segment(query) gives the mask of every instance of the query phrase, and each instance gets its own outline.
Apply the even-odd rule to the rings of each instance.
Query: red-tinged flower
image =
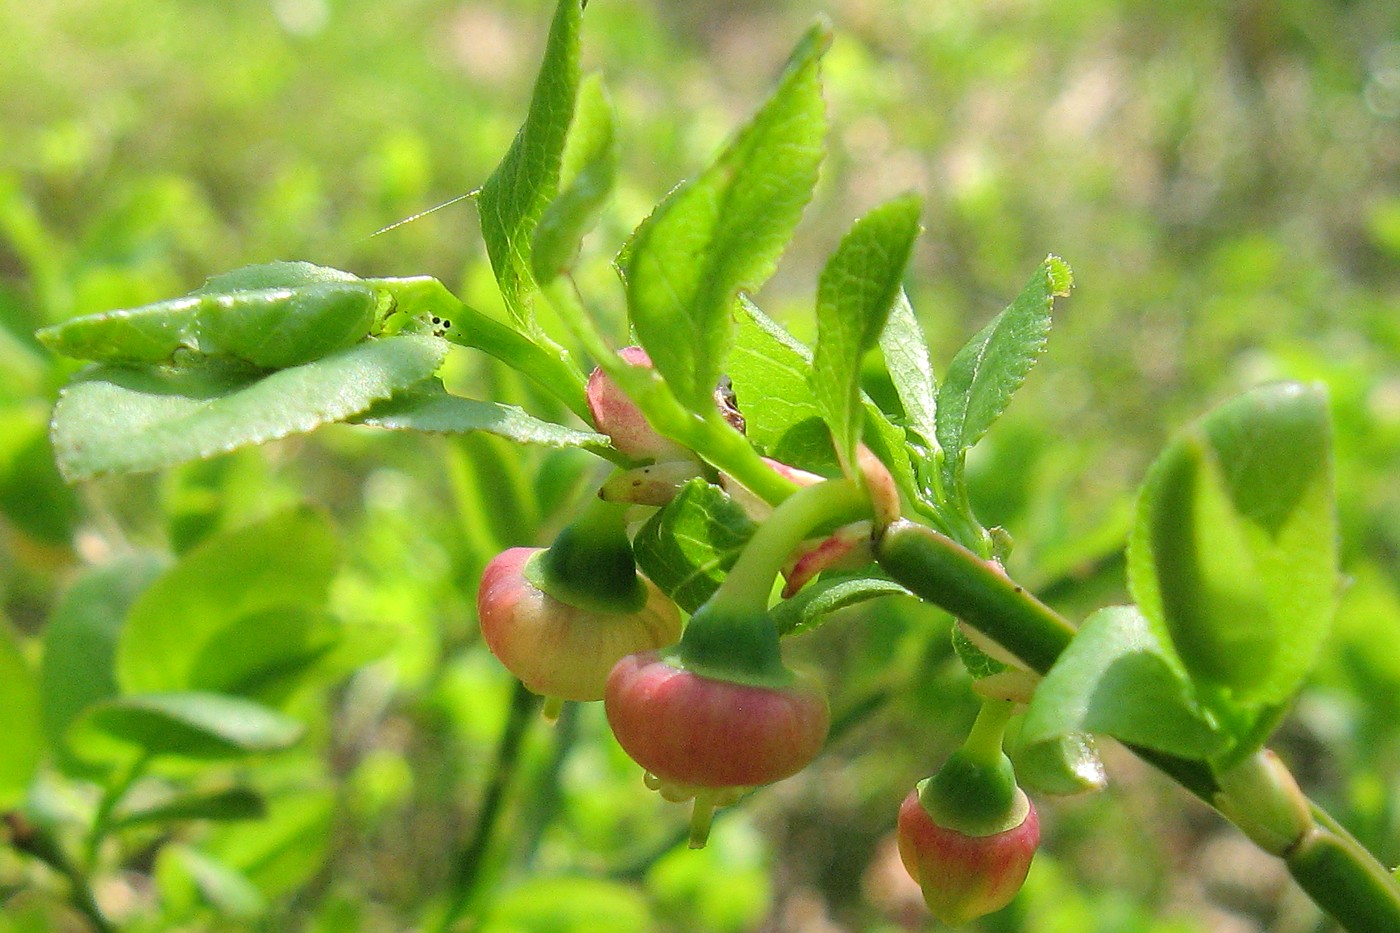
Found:
[[[689,450],[655,432],[633,400],[600,368],[596,368],[589,377],[586,388],[586,398],[596,429],[610,437],[614,447],[622,453],[639,460],[649,459],[658,462],[695,459]],[[645,369],[653,368],[649,355],[640,347],[630,346],[619,349],[618,354],[629,365]]]
[[[750,787],[772,783],[800,771],[821,751],[829,726],[829,710],[823,688],[812,678],[793,673],[791,683],[781,686],[754,685],[702,675],[682,668],[653,651],[623,657],[608,678],[604,707],[616,738],[629,755],[655,777],[679,785],[703,788]]]
[[[929,909],[937,920],[958,926],[1005,907],[1020,890],[1039,842],[1039,820],[1033,805],[1025,799],[1025,817],[1017,826],[984,836],[970,835],[939,825],[924,806],[917,789],[907,796],[899,811],[897,835],[899,852],[906,869],[920,886]]]
[[[640,598],[624,608],[595,605],[571,605],[541,590],[531,564],[546,553],[543,549],[518,547],[503,552],[491,561],[483,573],[477,601],[481,632],[492,653],[533,692],[559,700],[589,701],[602,699],[609,672],[619,659],[632,653],[671,645],[680,637],[681,623],[678,609],[653,583],[637,576]]]

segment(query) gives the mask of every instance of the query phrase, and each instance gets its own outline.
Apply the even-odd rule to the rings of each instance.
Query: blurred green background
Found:
[[[672,184],[697,170],[760,100],[800,30],[818,13],[832,18],[838,37],[824,68],[833,131],[817,199],[761,305],[808,335],[816,270],[854,216],[903,189],[923,192],[925,226],[908,283],[938,366],[1014,294],[1047,251],[1070,260],[1079,286],[1058,317],[1049,355],[971,463],[979,515],[1014,534],[1011,573],[1073,616],[1123,596],[1121,549],[1136,482],[1170,431],[1218,399],[1271,378],[1323,379],[1334,398],[1346,595],[1326,658],[1276,743],[1312,792],[1390,865],[1400,859],[1400,7],[1391,0],[787,0],[593,0],[585,16],[585,64],[604,72],[621,117],[624,169],[618,196],[590,246],[597,268]],[[498,306],[471,205],[462,202],[374,237],[374,232],[480,185],[522,119],[552,5],[539,0],[480,2],[32,0],[0,4],[0,609],[33,654],[58,596],[79,567],[139,548],[178,549],[296,501],[314,501],[334,515],[352,555],[334,593],[340,614],[394,626],[385,654],[308,709],[317,739],[265,779],[293,796],[269,821],[189,839],[222,854],[274,838],[281,849],[246,872],[269,900],[251,916],[180,888],[137,858],[102,891],[134,929],[403,930],[428,917],[482,806],[512,684],[474,637],[472,589],[481,565],[501,546],[544,541],[590,465],[481,439],[449,443],[340,428],[163,474],[63,487],[43,439],[49,405],[72,368],[38,349],[32,329],[70,316],[180,295],[216,272],[271,259],[304,259],[369,275],[431,273],[486,310]],[[889,842],[899,799],[942,760],[974,713],[940,618],[917,607],[889,603],[829,625],[791,647],[830,683],[839,732],[818,764],[722,817],[706,852],[671,848],[685,814],[649,794],[591,706],[530,729],[474,912],[486,931],[865,931],[927,928]],[[1329,928],[1281,872],[1202,807],[1127,756],[1106,749],[1113,786],[1094,798],[1041,803],[1047,843],[1017,904],[975,928],[990,931],[1309,931]],[[66,929],[60,883],[0,850],[0,930]],[[459,377],[499,396],[535,403],[509,375],[468,358]]]

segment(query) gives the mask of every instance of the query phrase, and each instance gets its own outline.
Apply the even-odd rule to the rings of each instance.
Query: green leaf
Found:
[[[1092,736],[1075,732],[1018,749],[1014,761],[1018,782],[1028,791],[1041,794],[1070,795],[1102,790],[1107,782],[1107,776]]]
[[[360,278],[351,273],[302,261],[276,261],[270,263],[251,265],[207,278],[204,285],[190,294],[216,294],[276,288],[287,288],[330,283],[351,283],[362,282]]]
[[[805,587],[794,596],[777,604],[770,614],[781,635],[796,634],[808,631],[820,624],[830,613],[868,600],[890,595],[909,595],[909,590],[892,581],[867,577],[839,577],[824,578]]]
[[[837,455],[848,473],[852,468],[864,418],[859,381],[863,357],[876,343],[900,289],[900,284],[919,230],[920,199],[907,194],[870,211],[853,225],[825,266],[820,278],[817,300],[818,339],[813,361],[812,379],[814,394],[833,435]]]
[[[354,419],[358,423],[389,429],[448,434],[487,432],[518,443],[560,448],[575,447],[598,453],[612,450],[607,435],[576,429],[538,419],[515,406],[465,398],[448,393],[438,379],[430,379],[396,394],[390,399],[377,403],[366,412]]]
[[[43,654],[39,672],[45,734],[60,766],[69,773],[84,773],[84,768],[65,738],[70,725],[87,707],[118,694],[115,664],[118,640],[129,609],[144,589],[169,565],[163,556],[141,554],[122,558],[84,572],[68,589],[47,621],[43,631]]]
[[[1313,665],[1335,608],[1339,590],[1330,424],[1326,392],[1321,386],[1286,383],[1263,386],[1234,398],[1207,414],[1167,447],[1150,472],[1142,491],[1130,546],[1130,584],[1136,599],[1199,686],[1230,691],[1229,708],[1277,706],[1291,697]]]
[[[82,745],[84,754],[106,759],[119,759],[133,752],[154,757],[170,756],[200,760],[222,760],[284,750],[297,742],[305,730],[300,723],[251,700],[212,693],[191,691],[138,694],[111,698],[88,708],[73,725],[70,740]]]
[[[906,428],[918,433],[925,443],[934,443],[937,435],[936,418],[937,384],[932,370],[925,338],[906,294],[901,290],[895,301],[879,340],[886,367],[904,412]]]
[[[1009,665],[991,656],[970,637],[961,625],[954,625],[951,632],[951,638],[954,651],[972,678],[978,680],[1004,673],[1010,669]]]
[[[4,734],[0,746],[0,812],[7,810],[19,802],[24,795],[45,751],[45,734],[41,712],[38,678],[21,652],[18,638],[7,623],[0,622],[0,716],[4,723]]]
[[[208,539],[188,553],[144,591],[132,608],[118,648],[117,676],[125,693],[222,688],[247,673],[250,664],[272,665],[280,658],[299,655],[307,648],[304,639],[276,631],[283,622],[295,627],[305,614],[322,608],[340,560],[340,547],[330,523],[320,512],[300,508]],[[238,645],[237,632],[225,633],[241,626],[248,654],[227,650]]]
[[[449,345],[437,338],[400,336],[369,341],[314,362],[262,376],[238,367],[205,366],[175,371],[107,365],[87,369],[62,391],[52,420],[54,447],[61,472],[70,483],[111,473],[153,470],[308,431],[362,413],[375,402],[430,377],[443,361]]]
[[[533,274],[539,283],[546,284],[573,266],[584,235],[593,227],[612,192],[617,169],[618,155],[613,106],[599,75],[590,75],[580,85],[574,118],[563,156],[561,174],[566,180],[565,187],[543,212],[534,233],[531,257]]]
[[[83,316],[38,331],[35,336],[52,351],[72,358],[108,363],[151,363],[185,365],[203,362],[204,358],[228,359],[262,369],[282,369],[310,362],[363,341],[380,330],[387,308],[373,289],[358,282],[333,281],[290,288],[282,287],[209,293],[204,291],[131,309],[124,309]]]
[[[562,161],[580,83],[579,44],[583,0],[559,0],[526,119],[499,166],[482,187],[477,198],[484,242],[507,309],[515,323],[533,331],[532,297],[537,287],[531,272],[532,237],[546,208],[558,191]]]
[[[824,475],[840,472],[831,435],[812,390],[812,352],[748,300],[741,297],[737,346],[729,361],[729,371],[740,409],[746,420],[746,437],[763,452],[784,463]],[[862,395],[865,440],[875,454],[890,468],[901,488],[912,496],[916,491],[904,431],[891,423],[872,401]]]
[[[171,823],[190,820],[221,822],[262,819],[266,814],[267,806],[262,794],[248,787],[236,786],[217,790],[183,793],[159,802],[122,810],[113,820],[114,825],[120,827]]]
[[[346,636],[339,621],[325,613],[303,606],[281,604],[257,610],[236,618],[215,633],[201,646],[189,669],[188,687],[241,696],[273,706],[281,706],[319,665],[341,646]]]
[[[636,230],[624,264],[630,320],[655,366],[682,404],[699,413],[713,405],[712,394],[733,339],[732,313],[739,290],[755,291],[772,273],[812,193],[822,155],[826,121],[819,78],[819,61],[831,39],[828,25],[812,27],[796,48],[774,94],[704,173],[674,190]]]
[[[637,563],[642,572],[686,612],[693,612],[711,596],[758,527],[740,505],[719,488],[699,478],[686,484],[674,500],[652,517],[635,536],[634,547]]]
[[[1053,256],[1047,258],[1017,298],[964,346],[953,358],[937,398],[936,440],[948,454],[949,468],[961,469],[962,453],[974,445],[1006,408],[1046,345],[1051,323],[1051,311],[1054,298],[1068,296],[1073,280],[1068,264]]]
[[[810,350],[745,297],[740,297],[736,346],[728,359],[727,368],[735,393],[738,406],[745,419],[745,434],[754,445],[771,455],[784,446],[785,439],[801,425],[810,422],[817,425],[818,433],[828,435],[822,442],[829,448],[830,440],[811,386],[812,355]]]
[[[1187,759],[1205,759],[1221,749],[1229,740],[1196,701],[1193,687],[1136,607],[1119,606],[1102,609],[1089,617],[1036,690],[1022,726],[1021,739],[1029,746],[1055,742],[1072,733],[1096,733]]]

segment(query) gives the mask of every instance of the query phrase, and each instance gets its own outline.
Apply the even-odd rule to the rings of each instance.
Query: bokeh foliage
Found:
[[[1135,0],[591,2],[585,18],[584,65],[603,70],[620,118],[619,195],[594,238],[586,275],[607,281],[606,255],[678,179],[696,173],[767,90],[793,40],[819,11],[833,18],[837,39],[824,65],[831,133],[817,199],[760,304],[810,339],[817,272],[852,218],[907,188],[924,194],[923,225],[907,286],[940,368],[1050,250],[1073,262],[1078,288],[1056,323],[1047,357],[968,468],[980,517],[1013,533],[1012,574],[1072,616],[1124,594],[1121,551],[1135,485],[1169,433],[1212,402],[1271,378],[1324,379],[1334,401],[1343,565],[1351,581],[1319,672],[1287,723],[1280,748],[1318,797],[1388,863],[1400,861],[1400,217],[1400,8],[1388,0],[1152,3]],[[62,485],[44,438],[51,399],[70,369],[36,347],[33,329],[69,316],[164,299],[230,267],[299,258],[371,275],[432,273],[482,308],[502,312],[470,205],[459,204],[373,237],[375,231],[482,184],[522,120],[552,3],[284,0],[245,4],[33,0],[0,9],[0,514],[0,646],[7,670],[27,663],[40,685],[39,646],[87,565],[175,552],[307,501],[331,515],[346,555],[327,602],[344,623],[390,629],[370,666],[292,706],[311,729],[301,749],[259,766],[253,780],[270,801],[267,821],[196,828],[152,865],[158,895],[115,878],[135,928],[401,929],[430,914],[483,801],[511,701],[511,682],[475,639],[471,594],[479,567],[500,547],[545,541],[592,472],[586,455],[520,450],[493,438],[439,441],[344,428],[151,476]],[[973,712],[941,618],[891,600],[792,645],[828,676],[839,733],[818,765],[723,818],[705,854],[672,850],[682,816],[647,792],[593,707],[571,711],[554,731],[530,729],[477,907],[486,930],[715,930],[919,927],[885,840],[905,790],[937,765]],[[1309,908],[1203,809],[1113,755],[1109,794],[1044,806],[1048,841],[1023,898],[982,930],[1211,931],[1231,916],[1260,929],[1310,929]],[[1,931],[57,925],[58,884],[0,851]],[[559,420],[567,417],[496,367],[462,358],[450,377]],[[58,815],[91,802],[57,782],[29,789],[37,810]],[[6,702],[27,702],[23,675],[4,677]]]

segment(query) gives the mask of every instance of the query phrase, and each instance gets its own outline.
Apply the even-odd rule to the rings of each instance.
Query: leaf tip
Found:
[[[1074,285],[1072,270],[1067,262],[1057,256],[1049,254],[1044,262],[1049,293],[1053,297],[1068,297]]]

